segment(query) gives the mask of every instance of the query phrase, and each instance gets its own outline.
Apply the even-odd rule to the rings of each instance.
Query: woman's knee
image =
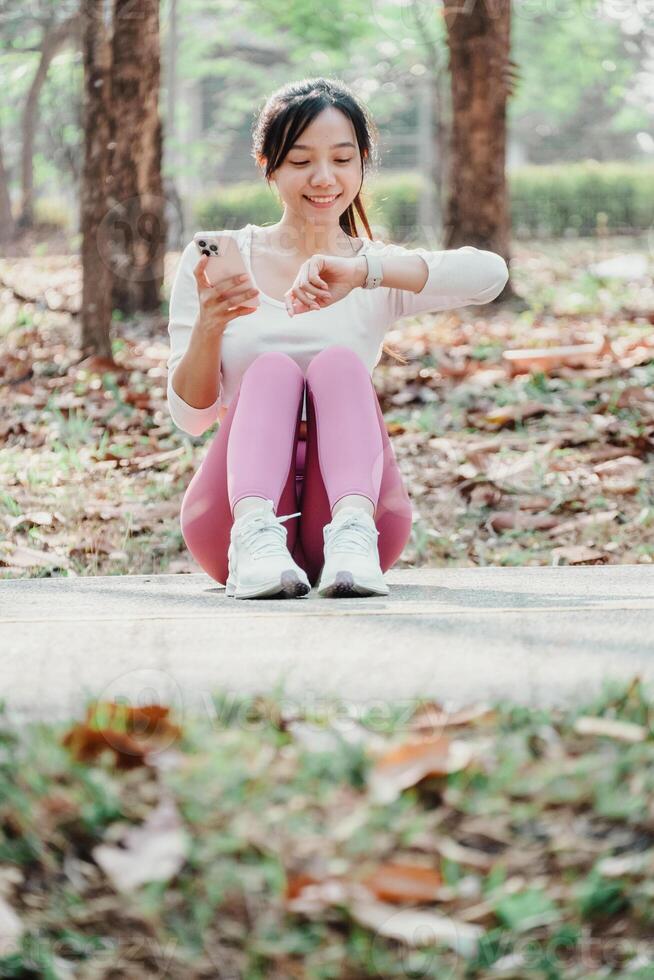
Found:
[[[340,371],[345,370],[350,374],[363,374],[370,377],[368,369],[358,354],[349,347],[342,345],[332,345],[319,352],[310,362],[306,375],[308,380],[313,375],[326,369],[334,368]]]
[[[276,351],[270,351],[258,355],[247,368],[244,374],[258,373],[260,371],[267,373],[272,371],[295,375],[303,379],[304,377],[301,369],[295,360],[284,352]]]

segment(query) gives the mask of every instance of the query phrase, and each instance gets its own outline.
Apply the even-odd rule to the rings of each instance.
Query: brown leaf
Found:
[[[3,546],[0,552],[0,565],[8,565],[21,568],[42,567],[50,567],[68,569],[69,565],[67,558],[63,558],[54,551],[43,551],[19,545],[14,546],[9,542],[2,542]]]
[[[560,522],[560,518],[553,514],[527,514],[520,511],[497,511],[488,519],[488,523],[495,531],[512,530],[538,530],[542,529],[549,530],[556,527]]]
[[[606,553],[581,545],[576,546],[570,546],[553,548],[551,552],[552,560],[552,565],[557,565],[562,564],[575,565],[605,564],[609,561],[609,557]]]
[[[70,750],[78,761],[87,762],[95,760],[105,751],[113,752],[116,768],[125,769],[151,764],[151,755],[164,749],[168,749],[173,742],[181,736],[181,728],[168,720],[170,708],[158,705],[134,707],[108,702],[96,702],[87,707],[85,722],[74,725],[62,738],[62,744]]]
[[[499,428],[536,415],[552,412],[551,406],[535,401],[530,401],[522,404],[499,406],[494,409],[484,413],[469,413],[471,419],[478,428],[485,428],[490,427]]]
[[[337,877],[327,877],[320,879],[304,874],[298,874],[288,879],[285,900],[287,911],[308,914],[317,914],[332,906],[337,904],[341,905],[347,902],[352,891],[352,885],[344,879]]]
[[[440,736],[406,742],[391,749],[379,757],[370,771],[368,784],[373,798],[380,803],[387,803],[393,800],[405,789],[415,785],[425,778],[441,776],[467,768],[472,758],[472,749],[463,741],[452,741],[446,737]]]
[[[437,869],[406,863],[394,862],[381,865],[361,881],[365,887],[379,900],[395,903],[421,903],[435,901],[438,890],[442,884],[442,877]]]
[[[488,704],[478,703],[449,712],[436,702],[428,702],[423,704],[416,710],[409,723],[409,730],[432,735],[448,727],[466,726],[479,721],[488,721],[494,718],[496,713]]]

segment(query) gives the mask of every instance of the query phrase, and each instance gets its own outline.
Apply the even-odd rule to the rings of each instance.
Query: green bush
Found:
[[[530,165],[514,169],[508,174],[512,229],[515,238],[579,236],[593,236],[604,226],[612,234],[639,232],[650,228],[654,221],[654,166],[643,164],[586,161],[542,166]],[[364,186],[363,199],[374,233],[397,242],[424,240],[424,229],[419,228],[419,202],[423,179],[417,172],[407,171],[390,175],[378,175],[369,179]],[[271,224],[280,219],[281,209],[275,193],[262,183],[248,181],[217,189],[194,205],[195,227],[207,230],[242,227],[249,222],[259,225]]]
[[[515,237],[560,237],[566,235],[590,236],[596,234],[598,227],[605,226],[608,232],[621,233],[648,230],[654,220],[654,169],[651,165],[616,162],[600,163],[591,160],[578,163],[520,167],[510,173],[510,196],[513,233]]]

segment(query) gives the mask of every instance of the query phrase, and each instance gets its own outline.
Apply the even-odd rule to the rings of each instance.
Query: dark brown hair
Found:
[[[379,132],[367,108],[343,81],[316,77],[287,83],[270,95],[261,110],[252,131],[252,155],[269,185],[271,176],[282,164],[292,146],[315,118],[326,108],[335,107],[345,114],[353,125],[362,163],[362,181],[356,196],[339,219],[339,226],[350,236],[359,237],[355,213],[359,214],[368,238],[372,240],[373,236],[360,194],[365,174],[374,170],[379,161],[378,152]],[[406,360],[384,344],[382,350],[405,364]]]

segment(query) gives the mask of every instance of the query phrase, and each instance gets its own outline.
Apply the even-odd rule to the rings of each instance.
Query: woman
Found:
[[[212,287],[203,275],[207,258],[198,260],[193,241],[183,251],[170,294],[168,404],[174,423],[194,436],[203,433],[220,415],[221,425],[184,496],[181,514],[182,537],[200,566],[235,598],[301,597],[317,584],[319,595],[331,597],[386,595],[390,592],[383,576],[401,554],[411,533],[412,510],[388,436],[370,374],[381,356],[385,331],[401,316],[488,302],[500,293],[508,278],[507,264],[499,255],[470,246],[446,251],[407,248],[373,239],[360,195],[364,177],[377,154],[377,131],[366,109],[342,82],[320,78],[286,84],[268,99],[253,129],[253,155],[268,184],[275,183],[284,211],[278,223],[264,228],[250,224],[232,232],[256,287],[226,279]],[[357,237],[356,208],[368,237]],[[247,305],[258,294],[258,309]]]

